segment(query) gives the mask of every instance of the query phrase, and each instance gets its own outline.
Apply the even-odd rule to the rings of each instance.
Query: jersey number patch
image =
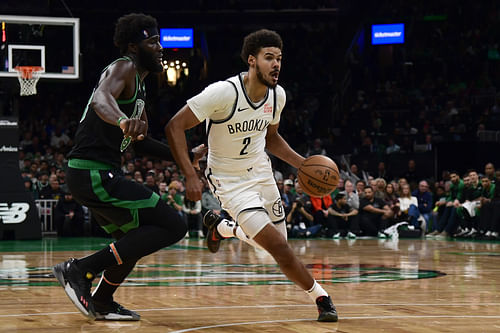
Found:
[[[240,152],[240,155],[245,155],[249,153],[244,150],[247,148],[251,141],[251,138],[249,137],[245,137],[243,141],[243,145],[244,145]]]

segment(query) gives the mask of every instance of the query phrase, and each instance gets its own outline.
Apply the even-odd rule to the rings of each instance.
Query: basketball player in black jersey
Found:
[[[75,138],[75,144],[68,157],[67,185],[76,200],[90,209],[92,215],[106,232],[117,240],[96,253],[80,259],[73,258],[54,267],[53,272],[77,308],[90,319],[113,320],[140,320],[140,315],[123,307],[113,300],[113,294],[128,275],[140,258],[177,242],[186,234],[187,228],[179,215],[153,192],[141,184],[126,179],[120,170],[121,153],[131,144],[137,153],[163,159],[172,160],[168,146],[147,136],[147,117],[144,109],[145,93],[143,81],[148,74],[162,71],[162,53],[156,21],[153,17],[141,14],[130,14],[120,18],[116,25],[114,41],[122,56],[104,69],[84,111]],[[91,295],[91,284],[94,278],[102,272],[99,284]],[[193,159],[198,159],[204,155],[199,149]]]

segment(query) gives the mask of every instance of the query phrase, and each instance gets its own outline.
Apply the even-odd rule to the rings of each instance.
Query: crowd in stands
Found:
[[[332,96],[335,92],[334,72],[339,70],[331,59],[326,60],[318,56],[331,47],[331,41],[323,35],[339,36],[337,23],[322,22],[281,26],[285,42],[286,60],[280,82],[287,91],[287,106],[280,124],[280,132],[296,151],[306,156],[324,154],[334,158],[339,167],[342,180],[335,192],[325,198],[311,198],[304,193],[295,179],[295,170],[273,159],[276,179],[281,192],[290,237],[347,237],[374,236],[387,237],[386,229],[405,221],[409,229],[432,236],[445,237],[460,236],[494,239],[498,238],[499,224],[497,179],[500,175],[492,164],[459,166],[477,168],[479,172],[447,169],[439,176],[418,162],[418,154],[434,152],[438,143],[449,142],[478,141],[478,133],[500,128],[500,96],[495,88],[499,86],[500,56],[497,42],[500,31],[499,10],[493,1],[480,4],[460,1],[454,6],[443,7],[444,20],[432,21],[424,20],[426,6],[415,1],[399,3],[393,14],[408,17],[406,44],[388,47],[371,47],[354,43],[347,56],[351,85],[345,89],[353,92],[354,99],[337,114],[335,122],[326,126],[322,121],[330,118]],[[82,221],[81,213],[65,187],[65,157],[72,145],[72,139],[95,78],[86,77],[84,90],[77,92],[41,90],[40,94],[27,101],[19,100],[18,110],[35,109],[36,113],[20,112],[20,168],[27,189],[33,193],[35,199],[53,199],[60,200],[62,209],[58,224],[60,235],[78,235],[83,232],[63,230],[70,220]],[[205,182],[203,201],[194,203],[183,199],[183,176],[173,161],[157,161],[138,156],[131,149],[123,155],[122,166],[125,175],[157,192],[185,218],[192,238],[203,236],[202,215],[209,208],[224,213]],[[229,57],[212,57],[210,65],[215,69],[200,81],[200,73],[193,72],[184,88],[155,86],[158,99],[147,101],[155,111],[151,116],[153,136],[163,140],[162,128],[169,117],[190,97],[212,81],[226,78],[242,67],[236,46]],[[240,45],[242,32],[231,29],[224,41],[213,39],[213,43]],[[188,138],[193,147],[205,140],[200,125]],[[98,73],[106,64],[97,64],[93,58],[86,65],[86,75]],[[404,164],[395,167],[395,157],[401,157]],[[377,7],[391,6],[390,2],[382,1]]]

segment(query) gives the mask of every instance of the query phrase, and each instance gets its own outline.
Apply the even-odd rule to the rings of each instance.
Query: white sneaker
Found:
[[[189,231],[187,231],[185,236],[184,237],[185,239],[189,239],[190,238]]]
[[[340,233],[339,232],[335,234],[331,237],[334,239],[339,239],[340,237]]]
[[[386,239],[387,237],[387,235],[386,234],[382,232],[378,232],[378,233],[377,237],[382,239]]]
[[[349,231],[347,234],[347,238],[350,239],[356,239],[356,235],[353,233]]]
[[[198,230],[197,234],[198,232],[198,238],[204,238],[203,231],[202,230]]]

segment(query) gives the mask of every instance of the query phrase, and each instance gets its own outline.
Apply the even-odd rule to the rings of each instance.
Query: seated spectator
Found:
[[[159,189],[157,185],[156,184],[155,178],[155,174],[151,172],[148,172],[146,175],[146,181],[144,185],[151,190],[156,193],[159,194]]]
[[[395,218],[397,222],[406,221],[417,229],[425,230],[426,224],[425,220],[422,218],[418,208],[418,201],[416,197],[411,195],[410,187],[407,184],[402,186],[400,198],[398,199],[400,208],[398,213],[396,214]]]
[[[290,238],[297,237],[310,236],[318,233],[321,228],[321,225],[314,226],[314,219],[312,213],[312,207],[310,201],[305,201],[305,196],[298,196],[292,204],[289,212],[286,216],[286,222],[288,234]]]
[[[478,229],[478,235],[475,237],[479,239],[484,239],[490,236],[493,230],[493,219],[494,221],[493,213],[491,209],[491,203],[494,197],[496,188],[496,184],[491,181],[487,176],[481,177],[482,193],[480,200],[480,204],[479,211],[480,209]]]
[[[313,146],[308,148],[308,150],[305,155],[307,157],[314,155],[326,155],[326,150],[322,147],[322,143],[321,139],[317,138],[316,138],[313,143]]]
[[[54,175],[50,177],[49,186],[45,186],[39,193],[39,198],[42,199],[51,199],[58,200],[63,197],[61,188],[60,187],[59,182],[56,177],[55,175]]]
[[[388,140],[388,142],[386,150],[386,154],[388,154],[399,153],[401,149],[399,145],[396,144],[393,137],[390,137]]]
[[[431,236],[448,237],[454,234],[457,224],[456,217],[457,209],[463,201],[464,181],[460,177],[457,171],[450,171],[450,184],[449,193],[446,199],[445,205],[441,215],[437,223],[436,230],[429,234]],[[442,203],[439,205],[443,205]]]
[[[377,198],[384,200],[386,196],[385,191],[387,185],[386,181],[382,178],[376,178],[378,179],[374,179],[374,187],[375,185],[374,192],[374,196]]]
[[[283,187],[283,191],[281,195],[282,203],[285,210],[285,216],[290,211],[292,203],[295,201],[295,195],[292,191],[294,183],[294,181],[290,179],[285,179],[283,182],[284,186]]]
[[[160,198],[164,200],[182,216],[183,216],[182,210],[183,202],[184,202],[183,197],[178,191],[180,188],[179,182],[177,181],[172,181],[169,185],[168,190],[169,191]]]
[[[358,180],[356,183],[356,192],[358,195],[359,199],[363,198],[364,196],[364,190],[366,186],[365,182],[362,180]]]
[[[63,237],[68,236],[72,237],[84,235],[84,213],[81,205],[74,200],[71,193],[65,191],[58,201],[54,209],[54,220],[58,236]]]
[[[202,194],[202,212],[203,216],[208,210],[211,210],[218,215],[220,215],[221,211],[221,206],[219,200],[217,199],[209,188],[205,178],[203,178],[203,181],[205,185],[204,190]]]
[[[328,209],[328,213],[329,213],[326,224],[326,237],[330,237],[337,239],[341,237],[356,238],[356,233],[359,233],[359,227],[357,219],[358,211],[349,206],[347,202],[347,196],[343,193],[338,193],[332,205]]]
[[[204,237],[202,230],[201,199],[195,202],[188,199],[184,198],[182,209],[186,218],[186,222],[188,227],[188,230],[186,236],[194,236],[200,238]]]
[[[457,237],[474,238],[478,231],[478,214],[480,203],[480,199],[482,196],[482,186],[479,180],[478,173],[474,170],[469,170],[467,175],[468,181],[466,182],[464,176],[464,202],[457,209],[457,215],[459,219],[460,228],[460,232],[456,235]]]
[[[394,188],[394,184],[392,183],[388,183],[385,188],[385,192],[384,193],[385,195],[383,199],[384,201],[389,207],[393,212],[396,215],[399,211],[400,207],[398,197]]]
[[[484,176],[490,179],[492,183],[496,183],[495,170],[494,164],[490,162],[485,165],[484,172]]]
[[[418,208],[421,215],[425,220],[426,225],[429,225],[432,213],[432,194],[429,190],[429,186],[427,181],[423,180],[419,182],[418,189],[412,192],[412,195],[417,198],[418,204]]]
[[[380,199],[374,198],[374,193],[371,187],[366,187],[364,190],[364,197],[360,199],[359,222],[361,234],[365,236],[377,236],[381,238],[386,238],[387,236],[383,232],[389,225],[389,219],[392,218],[393,214],[389,207]]]
[[[326,220],[328,216],[328,208],[332,205],[333,201],[330,195],[327,195],[320,198],[318,197],[312,197],[310,198],[312,205],[312,210],[314,218],[314,223],[318,225],[323,225],[323,227],[326,223]]]
[[[346,180],[344,183],[345,192],[347,203],[351,208],[358,210],[359,208],[359,198],[358,194],[354,191],[354,187],[353,183],[349,180]]]
[[[432,219],[432,224],[427,226],[427,232],[432,233],[437,230],[438,222],[442,215],[445,209],[446,205],[447,194],[444,187],[440,185],[438,185],[435,190],[435,192],[433,195],[433,202]]]

